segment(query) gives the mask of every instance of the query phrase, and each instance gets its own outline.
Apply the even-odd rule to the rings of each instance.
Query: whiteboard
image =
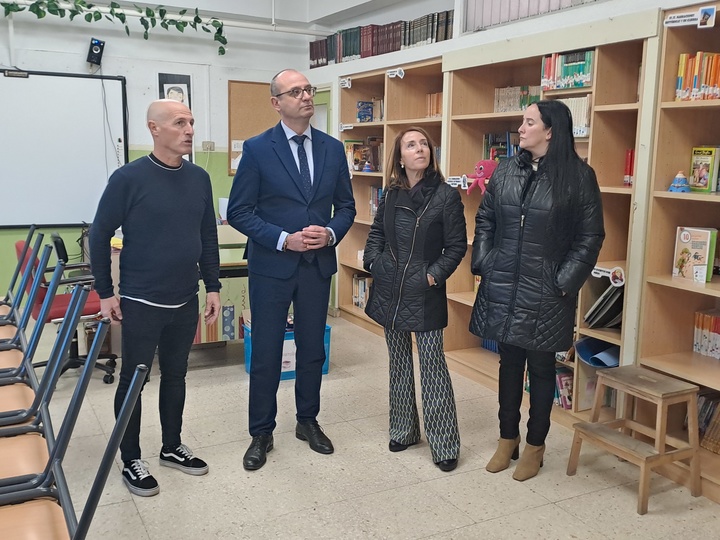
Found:
[[[33,223],[40,225],[75,225],[92,222],[101,195],[111,173],[127,162],[127,97],[124,77],[5,70],[0,73],[0,94],[3,104],[0,110],[0,183],[3,187],[0,227],[26,226]]]

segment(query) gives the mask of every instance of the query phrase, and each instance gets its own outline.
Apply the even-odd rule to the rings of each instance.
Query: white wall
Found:
[[[86,60],[90,37],[106,40],[101,74],[126,76],[130,117],[129,142],[131,147],[148,147],[153,143],[145,126],[145,113],[148,103],[158,97],[158,73],[174,73],[192,76],[192,106],[196,121],[196,143],[205,140],[216,141],[216,151],[227,147],[227,90],[228,80],[267,82],[278,70],[288,67],[303,69],[307,66],[307,36],[266,32],[225,27],[229,43],[225,56],[217,56],[217,45],[210,34],[187,29],[184,34],[171,30],[155,29],[147,41],[143,40],[138,20],[130,20],[131,36],[127,36],[121,26],[104,21],[91,24],[76,19],[72,22],[51,17],[38,21],[32,16],[15,16],[12,26],[7,19],[0,19],[0,66],[29,70],[71,73],[88,73]],[[58,101],[58,106],[62,106],[62,96],[48,96]]]

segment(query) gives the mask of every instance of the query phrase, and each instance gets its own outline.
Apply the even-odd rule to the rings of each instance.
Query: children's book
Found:
[[[717,238],[717,228],[677,227],[672,273],[673,277],[703,283],[711,281]]]
[[[718,182],[718,170],[720,163],[720,147],[706,146],[700,147],[693,147],[691,154],[691,164],[690,169],[691,173],[688,179],[691,190],[695,192],[705,192],[710,193],[716,191]]]

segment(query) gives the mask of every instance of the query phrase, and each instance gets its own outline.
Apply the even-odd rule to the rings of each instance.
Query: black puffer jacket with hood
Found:
[[[530,154],[524,150],[519,155],[500,164],[493,175],[477,214],[471,264],[472,273],[481,276],[481,283],[471,316],[470,331],[479,336],[532,350],[549,351],[563,351],[571,347],[577,294],[594,267],[604,238],[602,200],[594,171],[586,163],[578,162],[576,204],[564,210],[573,214],[559,220],[557,205],[553,206],[553,188],[541,159],[537,172],[533,171]]]
[[[455,271],[467,250],[467,236],[463,203],[457,190],[444,183],[436,173],[430,172],[422,179],[415,192],[402,189],[389,189],[383,197],[370,230],[364,252],[364,268],[372,274],[373,279],[366,311],[367,315],[385,328],[406,331],[428,331],[446,327],[448,319],[446,288],[446,280]],[[427,273],[434,277],[436,285],[431,287],[428,283]]]

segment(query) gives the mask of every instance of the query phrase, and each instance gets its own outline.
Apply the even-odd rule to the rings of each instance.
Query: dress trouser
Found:
[[[185,376],[187,372],[189,352],[197,330],[199,298],[195,297],[179,308],[164,308],[152,306],[137,301],[121,298],[122,322],[122,358],[119,380],[114,402],[115,416],[119,413],[137,365],[144,364],[151,368],[157,348],[160,371],[159,396],[159,410],[162,429],[162,443],[166,446],[175,446],[181,444],[182,417],[184,408],[186,388]],[[140,396],[131,416],[120,446],[122,461],[141,459],[140,434],[142,404]]]
[[[514,439],[519,436],[519,426],[521,418],[520,408],[522,403],[525,366],[527,361],[530,390],[530,406],[526,442],[534,446],[543,446],[551,424],[551,415],[556,383],[555,352],[529,350],[505,343],[498,343],[500,355],[499,384],[498,398],[499,402],[500,437],[504,439]]]
[[[249,393],[249,432],[251,436],[272,433],[276,425],[277,405],[276,396],[280,380],[285,330],[288,312],[291,302],[293,306],[296,353],[295,382],[296,417],[299,422],[316,420],[320,407],[320,391],[322,379],[322,366],[326,359],[324,339],[331,279],[321,275],[316,259],[311,262],[301,258],[295,273],[287,279],[280,279],[249,272],[249,292],[252,318],[251,322],[252,344]]]
[[[443,349],[443,329],[415,333],[419,359],[421,394],[425,432],[434,462],[458,458],[460,449],[460,441],[453,388]],[[419,419],[415,394],[411,332],[391,330],[386,328],[385,333],[389,354],[389,362],[390,439],[403,444],[416,443],[420,437]]]

